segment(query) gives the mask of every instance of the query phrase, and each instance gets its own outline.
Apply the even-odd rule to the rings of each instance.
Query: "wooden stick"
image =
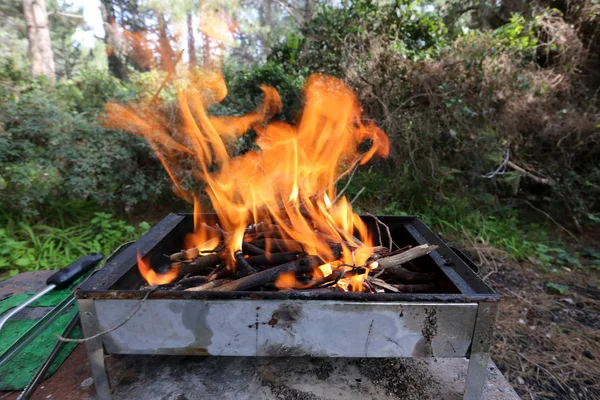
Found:
[[[255,288],[270,282],[274,282],[279,274],[286,272],[304,273],[308,273],[323,263],[320,257],[316,256],[308,256],[298,260],[294,261],[261,271],[236,280],[216,288],[208,289],[214,291],[241,291]]]
[[[371,284],[393,292],[399,292],[399,290],[395,287],[378,278],[370,278],[369,280]]]
[[[196,275],[203,272],[209,268],[214,267],[222,261],[219,254],[207,254],[209,255],[200,256],[188,263],[180,263],[179,277],[182,277],[188,275]]]
[[[518,172],[519,172],[528,177],[534,181],[538,183],[546,185],[553,186],[556,184],[552,179],[539,177],[519,166],[515,164],[511,161],[508,161],[507,164],[508,166]]]
[[[254,268],[252,267],[244,257],[243,252],[239,250],[235,252],[234,257],[236,261],[237,266],[236,275],[237,278],[241,278],[251,274],[255,272]]]
[[[301,257],[305,255],[305,253],[299,252],[286,252],[282,253],[277,253],[258,255],[250,257],[246,259],[249,265],[258,267],[263,266],[275,266],[296,260]]]
[[[378,268],[386,269],[387,268],[393,268],[398,267],[410,261],[430,253],[438,248],[438,246],[434,245],[423,244],[412,248],[404,252],[392,256],[379,258],[377,261],[378,265]]]
[[[182,250],[179,252],[174,253],[169,256],[170,260],[175,261],[191,260],[197,257],[202,256],[200,249],[204,246],[202,245],[186,250]],[[215,248],[218,247],[217,245]]]
[[[232,276],[232,272],[224,263],[213,270],[208,276],[210,281],[218,280]]]
[[[258,256],[266,254],[265,250],[258,247],[252,244],[247,242],[243,242],[242,244],[242,248],[243,252],[249,255]]]
[[[186,289],[184,290],[187,291],[202,291],[209,290],[218,287],[233,281],[226,279],[220,279],[218,280],[210,281],[202,285]]]
[[[262,239],[260,240],[256,240],[252,242],[253,245],[260,248],[265,250],[271,253],[276,253],[294,251],[304,251],[302,243],[294,240],[282,239]]]

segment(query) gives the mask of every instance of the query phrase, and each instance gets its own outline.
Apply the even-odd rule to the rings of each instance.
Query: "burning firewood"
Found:
[[[298,260],[294,261],[274,267],[246,276],[214,289],[210,289],[208,290],[231,291],[240,291],[247,290],[258,287],[267,283],[275,281],[278,275],[286,272],[305,273],[309,273],[324,262],[317,256],[308,256]]]
[[[222,261],[220,254],[209,254],[201,256],[195,258],[189,262],[180,262],[179,272],[179,276],[182,277],[188,275],[197,275],[208,270],[208,269],[213,268]]]
[[[353,244],[330,234],[317,231],[307,232],[311,237],[316,238],[330,251],[320,256],[306,254],[304,246],[300,241],[289,239],[274,223],[258,223],[245,228],[240,250],[234,251],[233,256],[227,256],[226,244],[236,235],[223,231],[220,227],[214,228],[204,224],[206,231],[213,237],[199,246],[172,254],[169,258],[179,269],[179,276],[189,280],[202,275],[205,279],[200,286],[184,289],[191,291],[240,291],[261,288],[265,290],[346,290],[350,287],[369,292],[401,292],[430,291],[434,289],[435,274],[408,269],[402,265],[428,254],[438,247],[425,244],[411,248],[410,246],[390,252],[385,246],[362,246],[352,238]],[[361,252],[364,261],[363,265],[355,265],[355,252]],[[172,288],[181,288],[184,282],[177,282]],[[368,275],[371,270],[378,272],[373,278]],[[346,264],[343,260],[352,259],[352,264]]]

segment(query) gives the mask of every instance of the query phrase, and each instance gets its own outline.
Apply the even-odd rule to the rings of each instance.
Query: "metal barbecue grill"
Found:
[[[436,251],[413,261],[425,270],[436,273],[435,291],[431,293],[364,293],[360,292],[260,291],[229,292],[209,291],[142,290],[144,282],[137,268],[137,253],[159,266],[165,255],[178,251],[185,235],[193,230],[192,214],[170,214],[134,244],[117,256],[76,291],[84,334],[89,337],[114,327],[130,317],[122,327],[85,343],[98,396],[104,399],[110,398],[110,388],[104,361],[105,354],[167,355],[359,357],[374,358],[417,357],[468,357],[470,361],[466,380],[465,399],[480,399],[483,390],[499,297],[478,277],[469,260],[453,251],[415,216],[377,216],[389,227],[393,241],[400,245],[430,244],[439,246]],[[377,241],[388,242],[387,232],[377,230],[373,218],[364,215],[363,219]],[[210,224],[217,221],[216,214],[206,214],[201,217]]]

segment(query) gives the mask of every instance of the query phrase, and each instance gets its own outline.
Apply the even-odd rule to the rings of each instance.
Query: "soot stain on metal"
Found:
[[[182,321],[182,325],[194,335],[194,341],[182,350],[181,354],[209,355],[208,347],[211,345],[213,333],[209,326],[207,318],[210,310],[210,304],[206,302],[199,302],[192,307],[188,306],[182,308],[181,313]],[[178,308],[179,305],[169,305],[169,309],[173,307]]]
[[[275,327],[277,325],[284,329],[290,328],[296,321],[300,319],[303,313],[303,307],[299,304],[288,303],[284,303],[279,306],[273,313],[270,320],[266,324],[270,325],[271,327]]]
[[[368,353],[368,348],[370,343],[370,339],[374,322],[374,320],[372,320],[369,327],[368,333],[365,344],[365,357],[367,357]]]
[[[426,316],[423,322],[422,328],[422,332],[423,336],[425,356],[433,356],[433,351],[432,342],[433,338],[437,335],[437,311],[434,307],[433,309],[425,308],[425,312]]]

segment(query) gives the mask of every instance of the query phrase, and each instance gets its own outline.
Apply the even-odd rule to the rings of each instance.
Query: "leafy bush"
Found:
[[[87,221],[81,221],[77,224],[62,228],[43,224],[31,224],[25,220],[4,216],[0,230],[0,279],[7,278],[23,271],[32,270],[61,269],[83,255],[93,252],[100,252],[107,256],[122,243],[135,239],[149,229],[149,224],[142,222],[136,227],[129,225],[107,213],[94,213],[94,217]]]
[[[224,75],[228,90],[228,94],[224,101],[210,109],[211,113],[218,115],[240,115],[254,110],[263,94],[260,89],[261,85],[271,86],[277,89],[283,104],[283,114],[282,119],[291,122],[301,105],[302,88],[306,74],[291,74],[286,72],[283,66],[269,61],[267,64],[249,69],[242,69],[232,64],[225,64]]]
[[[429,11],[417,2],[391,1],[380,7],[372,1],[363,0],[334,6],[323,6],[303,31],[305,38],[299,42],[293,35],[277,47],[272,57],[283,64],[283,69],[288,72],[299,64],[298,75],[306,70],[332,73],[344,78],[356,89],[366,114],[378,123],[390,137],[392,146],[390,160],[377,165],[390,179],[385,191],[399,197],[402,204],[426,204],[431,201],[440,201],[445,196],[472,196],[471,188],[503,198],[524,197],[555,214],[571,217],[589,216],[593,220],[599,207],[600,170],[596,161],[600,156],[600,115],[596,95],[585,88],[584,76],[575,72],[585,58],[573,27],[555,13],[543,11],[537,18],[514,15],[495,29],[468,29],[447,31],[441,17]],[[544,63],[539,57],[546,54]]]
[[[300,56],[295,58],[312,72],[322,72],[344,77],[348,68],[361,68],[370,58],[374,47],[387,46],[403,57],[414,60],[428,59],[434,55],[447,44],[447,31],[442,20],[437,13],[428,10],[423,1],[396,0],[382,3],[374,0],[360,0],[336,5],[322,3],[315,17],[303,27],[302,32],[305,38]],[[287,39],[292,41],[291,45],[280,47],[273,57],[282,57],[276,60],[282,62],[288,61],[290,56],[295,54],[293,49],[298,46],[295,38],[292,36]],[[281,49],[292,50],[286,52]]]
[[[95,71],[87,71],[76,79],[53,86],[41,79],[31,79],[16,75],[0,83],[0,188],[2,192],[0,204],[4,209],[21,214],[38,214],[44,207],[58,199],[85,200],[131,212],[136,204],[156,201],[167,194],[168,184],[160,165],[144,141],[126,133],[104,129],[97,121],[97,115],[105,101],[113,96],[125,100],[136,94],[106,74]]]

